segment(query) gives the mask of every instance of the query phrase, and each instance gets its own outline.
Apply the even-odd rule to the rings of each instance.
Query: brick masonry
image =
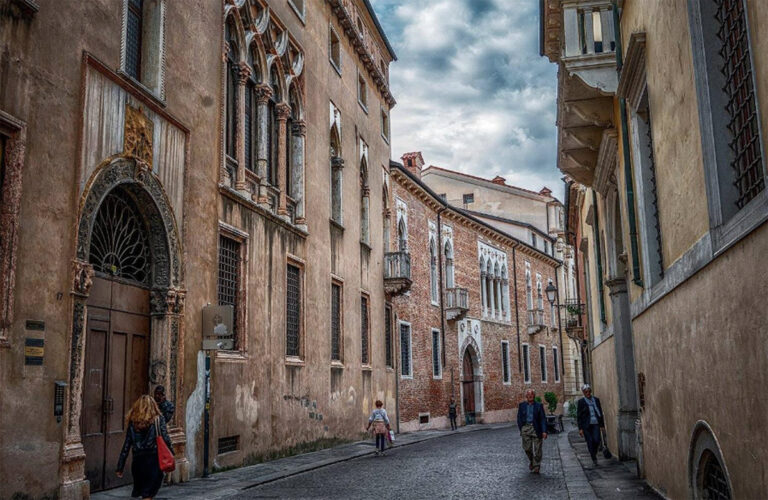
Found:
[[[395,165],[391,170],[393,206],[401,206],[398,214],[392,218],[393,241],[397,241],[397,226],[405,206],[407,225],[407,247],[411,257],[412,286],[407,293],[391,298],[395,314],[396,352],[400,355],[400,324],[405,321],[411,325],[412,363],[412,378],[401,376],[399,388],[400,431],[449,426],[447,415],[451,397],[455,398],[459,412],[459,422],[464,423],[464,405],[462,399],[462,362],[467,343],[460,345],[460,328],[473,329],[479,327],[475,373],[481,372],[481,382],[475,384],[475,391],[483,395],[475,400],[478,422],[496,422],[514,419],[517,406],[527,388],[534,388],[543,399],[545,391],[555,392],[561,403],[563,391],[562,379],[555,383],[553,345],[562,353],[559,334],[547,327],[532,335],[528,335],[528,321],[525,274],[526,262],[530,264],[533,281],[535,303],[536,274],[541,274],[543,287],[556,276],[557,261],[443,204],[417,180],[418,173],[410,171],[411,176]],[[432,329],[441,329],[441,307],[432,303],[430,291],[430,226],[435,237],[439,210],[443,241],[451,239],[453,243],[455,286],[469,289],[469,309],[463,316],[445,323],[444,347],[445,359],[441,375],[436,377],[433,372]],[[506,254],[509,267],[509,302],[512,308],[508,320],[484,319],[482,303],[479,241]],[[531,382],[525,384],[519,344],[530,344]],[[502,340],[509,343],[510,382],[503,383]],[[546,346],[547,383],[542,381],[539,345]],[[549,305],[544,296],[544,325],[551,325]],[[429,423],[420,423],[420,415],[429,417]]]

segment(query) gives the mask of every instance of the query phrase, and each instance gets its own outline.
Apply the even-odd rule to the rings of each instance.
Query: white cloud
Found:
[[[426,162],[484,177],[503,176],[511,183],[537,191],[546,185],[561,197],[564,188],[555,164],[556,150],[556,67],[539,55],[538,41],[539,25],[538,0],[372,0],[376,10],[399,59],[390,69],[391,87],[398,104],[392,111],[392,152],[396,158],[407,151],[422,151]]]

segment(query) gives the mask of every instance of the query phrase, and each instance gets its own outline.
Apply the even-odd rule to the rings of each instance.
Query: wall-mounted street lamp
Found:
[[[553,305],[556,299],[557,292],[557,288],[551,280],[545,290],[548,300],[549,301],[551,305]]]

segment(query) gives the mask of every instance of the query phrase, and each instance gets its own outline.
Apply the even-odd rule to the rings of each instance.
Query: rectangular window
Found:
[[[535,249],[537,246],[537,235],[534,233],[532,233],[531,236],[532,245]]]
[[[511,381],[510,377],[509,354],[509,341],[501,341],[502,367],[502,380],[504,384],[509,384]]]
[[[342,291],[341,284],[335,282],[332,283],[331,306],[331,361],[341,361],[342,345],[342,321],[341,317],[342,311]]]
[[[546,240],[544,240],[544,252],[548,254],[549,254],[549,242]]]
[[[241,291],[241,242],[220,234],[219,241],[218,264],[218,301],[219,305],[233,305],[233,317],[234,343],[236,350],[240,345],[240,334],[238,326],[240,322],[240,313],[238,305]]]
[[[545,383],[547,382],[547,373],[546,354],[546,350],[545,346],[539,346],[540,359],[541,373],[541,381]]]
[[[341,54],[340,41],[339,37],[333,28],[329,26],[329,60],[336,71],[341,76]]]
[[[143,20],[143,0],[129,0],[128,4],[126,28],[126,44],[125,48],[126,52],[125,67],[126,73],[136,80],[140,80],[141,76],[141,63]]]
[[[555,382],[560,382],[560,364],[558,354],[558,348],[555,346],[553,346],[553,358],[554,368]]]
[[[400,322],[400,332],[401,376],[404,378],[412,378],[413,375],[412,370],[411,336],[411,328],[410,324]]]
[[[369,301],[367,295],[362,295],[361,298],[361,362],[365,365],[370,363],[369,354]]]
[[[364,75],[359,73],[358,76],[358,101],[362,108],[367,112],[368,108],[367,93],[367,86]]]
[[[381,112],[381,130],[382,136],[388,143],[389,139],[390,129],[389,122],[389,118],[387,113],[382,107]]]
[[[474,195],[473,193],[469,193],[467,194],[463,194],[463,204],[465,204],[466,205],[474,202]]]
[[[218,444],[217,448],[218,454],[222,454],[237,451],[239,448],[239,435],[234,436],[224,437],[218,439]]]
[[[301,355],[300,345],[301,337],[301,305],[302,301],[301,288],[301,269],[298,267],[289,263],[287,267],[286,308],[286,355],[298,357]]]
[[[386,342],[385,351],[385,362],[387,367],[393,367],[393,363],[392,336],[392,325],[391,308],[388,304],[385,308],[385,344]]]
[[[433,378],[441,378],[442,376],[440,357],[441,357],[441,347],[440,330],[432,329],[432,356],[433,374]]]
[[[530,365],[530,359],[529,344],[523,344],[522,346],[523,354],[523,360],[524,382],[527,384],[531,382]]]

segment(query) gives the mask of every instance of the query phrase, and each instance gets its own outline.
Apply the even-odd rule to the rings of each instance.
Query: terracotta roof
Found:
[[[493,182],[497,179],[504,179],[499,176],[492,180],[453,170],[440,167],[433,165],[431,165],[423,170],[423,174],[427,174],[429,170],[433,169],[444,172],[450,173],[496,185],[500,185],[500,182]],[[545,186],[540,193],[532,190],[511,185],[505,183],[504,186],[540,196],[548,196],[541,193],[545,190],[550,192]]]

